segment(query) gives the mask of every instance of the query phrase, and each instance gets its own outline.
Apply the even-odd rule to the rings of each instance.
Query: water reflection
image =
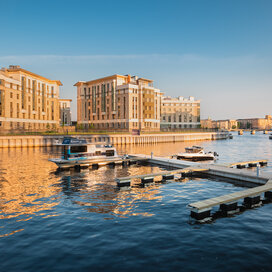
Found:
[[[29,216],[41,211],[51,209],[57,205],[56,199],[60,190],[56,187],[52,187],[56,180],[53,176],[48,176],[48,167],[42,167],[40,156],[41,154],[34,149],[26,149],[27,152],[15,150],[2,150],[1,156],[7,158],[1,162],[0,183],[0,205],[1,211],[0,218],[8,218],[17,217],[21,215],[27,215]]]
[[[37,217],[45,218],[64,215],[71,209],[80,209],[80,213],[88,213],[99,214],[107,218],[138,216],[153,216],[155,213],[152,205],[161,205],[164,200],[165,193],[173,198],[173,192],[161,193],[166,186],[156,183],[144,187],[135,185],[128,189],[117,189],[114,178],[120,177],[145,174],[164,170],[156,166],[140,165],[108,167],[103,167],[96,169],[86,169],[80,172],[70,171],[59,172],[54,164],[48,161],[49,157],[58,156],[60,151],[54,148],[27,148],[23,149],[0,149],[0,218],[1,222],[0,235],[5,236],[19,232],[28,227],[29,222]],[[217,151],[220,155],[219,163],[226,163],[254,159],[271,159],[272,149],[272,141],[268,139],[267,135],[248,135],[234,136],[234,140],[220,141],[208,141],[196,142],[122,146],[117,147],[119,154],[136,153],[149,154],[153,151],[155,155],[166,156],[183,151],[186,146],[201,145],[207,150]],[[185,195],[180,187],[177,196],[187,198],[186,203],[191,202],[192,195],[206,190],[205,184],[200,183],[199,188],[189,188]],[[272,171],[270,166],[261,171]],[[185,179],[182,186],[186,186]]]
[[[81,206],[89,212],[107,214],[107,216],[118,216],[139,215],[140,213],[134,212],[137,202],[141,202],[153,200],[159,201],[162,196],[158,196],[159,190],[158,185],[141,187],[142,188],[133,187],[126,190],[117,188],[115,180],[116,177],[150,173],[154,172],[161,171],[159,167],[149,166],[134,165],[129,167],[122,166],[110,167],[103,167],[96,170],[90,170],[88,169],[79,173],[71,172],[70,175],[63,175],[59,184],[62,188],[63,193],[75,204]],[[148,216],[152,215],[151,213],[145,212],[140,215]]]

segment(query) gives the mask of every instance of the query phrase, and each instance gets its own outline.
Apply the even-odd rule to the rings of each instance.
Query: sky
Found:
[[[103,0],[96,1],[70,0],[12,0],[0,0],[1,9],[0,48],[0,67],[6,67],[10,65],[19,65],[23,68],[51,79],[60,80],[63,84],[60,91],[60,98],[73,98],[72,117],[76,121],[76,89],[73,85],[78,81],[86,81],[114,74],[130,74],[154,80],[154,85],[166,95],[175,96],[193,96],[201,101],[201,119],[209,118],[218,119],[262,117],[267,114],[272,114],[272,34],[272,0],[147,0],[143,1]]]

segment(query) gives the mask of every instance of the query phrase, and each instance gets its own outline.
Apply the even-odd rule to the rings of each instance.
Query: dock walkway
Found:
[[[255,205],[260,205],[261,201],[261,194],[264,193],[265,198],[272,202],[272,177],[268,174],[250,171],[245,169],[241,169],[244,165],[250,167],[262,166],[267,165],[267,160],[257,160],[234,163],[226,165],[222,165],[213,163],[200,163],[180,160],[160,157],[149,156],[138,154],[135,157],[147,159],[147,162],[169,167],[178,168],[179,170],[169,171],[173,174],[175,171],[181,173],[187,169],[191,169],[194,173],[198,171],[196,169],[210,176],[216,176],[240,181],[246,184],[249,183],[256,187],[237,192],[192,203],[187,206],[191,209],[191,216],[199,221],[210,217],[210,213],[212,208],[219,205],[221,211],[232,212],[239,209],[237,208],[237,204],[240,199],[244,199],[244,206],[249,208]],[[157,175],[153,173],[148,175],[151,177]],[[232,168],[236,166],[238,168]]]
[[[153,173],[141,175],[139,175],[124,177],[117,178],[116,181],[118,186],[126,186],[130,185],[131,180],[136,179],[140,179],[144,182],[145,180],[149,182],[152,182],[154,179],[154,177],[162,176],[162,180],[173,179],[175,174],[185,174],[199,172],[205,172],[209,169],[198,166],[199,167],[187,167],[183,169],[173,170],[157,172],[158,173]]]
[[[198,211],[209,209],[210,209],[215,206],[222,204],[233,203],[231,202],[237,201],[243,198],[254,196],[257,196],[265,192],[272,190],[272,180],[270,180],[267,184],[253,188],[225,195],[208,199],[206,200],[195,202],[188,205],[190,208],[195,209]]]

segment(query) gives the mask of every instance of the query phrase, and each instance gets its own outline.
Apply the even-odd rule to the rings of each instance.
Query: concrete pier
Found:
[[[92,143],[101,142],[110,143],[114,145],[144,144],[152,144],[172,142],[196,141],[199,140],[220,140],[228,138],[228,132],[202,132],[200,133],[169,133],[147,134],[140,135],[120,134],[116,135],[112,134],[96,135],[69,135],[70,136],[80,138],[85,138],[88,142]],[[55,142],[64,139],[62,138],[68,135],[57,135],[55,136],[0,136],[0,148],[23,147],[35,147],[50,146],[54,146]]]

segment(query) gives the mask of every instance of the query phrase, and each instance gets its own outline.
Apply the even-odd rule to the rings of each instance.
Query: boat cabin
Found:
[[[116,152],[115,148],[108,144],[100,144],[88,143],[85,139],[69,138],[64,138],[63,142],[59,145],[63,146],[63,159],[77,158],[80,157],[89,157],[104,156],[109,157],[118,155],[116,153]]]
[[[202,149],[204,148],[197,146],[193,146],[191,147],[186,147],[185,150],[186,153],[198,153],[204,150]]]

